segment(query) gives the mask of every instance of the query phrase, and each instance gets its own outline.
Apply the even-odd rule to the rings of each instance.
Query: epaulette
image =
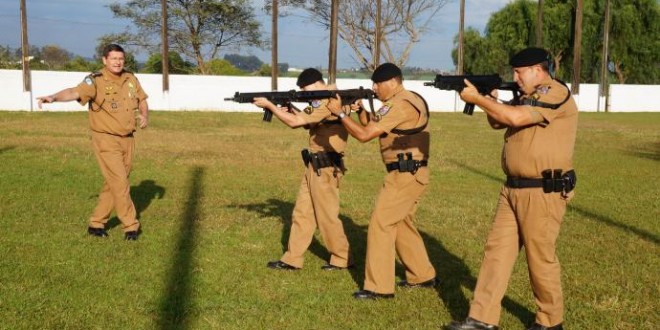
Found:
[[[86,76],[83,81],[88,85],[93,85],[94,83],[94,78],[101,76],[102,76],[102,73],[98,71],[94,72],[93,72]]]

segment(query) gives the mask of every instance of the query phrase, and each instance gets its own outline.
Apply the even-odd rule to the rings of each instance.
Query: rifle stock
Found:
[[[342,105],[348,105],[353,103],[359,99],[368,99],[372,110],[373,110],[373,100],[375,93],[370,89],[366,89],[362,87],[356,89],[336,90],[299,91],[292,90],[288,91],[255,92],[247,93],[236,92],[233,97],[223,99],[226,101],[232,101],[240,103],[252,103],[256,97],[263,97],[275,104],[279,106],[286,106],[291,108],[291,102],[306,102],[310,103],[314,100],[333,98],[339,95],[342,100]],[[272,119],[272,111],[264,109],[263,121],[270,122]]]
[[[494,89],[512,91],[515,101],[520,97],[520,91],[518,85],[514,82],[503,82],[502,78],[497,74],[485,75],[444,75],[438,74],[434,81],[424,83],[425,86],[431,86],[443,90],[452,90],[460,93],[466,86],[464,82],[465,78],[473,84],[480,94],[485,95],[489,95]],[[466,103],[464,108],[463,113],[468,115],[472,115],[474,110],[475,105],[470,103]]]

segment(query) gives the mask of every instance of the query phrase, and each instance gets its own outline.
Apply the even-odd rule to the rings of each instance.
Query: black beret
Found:
[[[316,69],[312,68],[307,68],[300,73],[297,79],[297,83],[296,83],[298,87],[302,88],[318,81],[322,81],[323,79],[321,72]]]
[[[541,63],[547,61],[549,62],[551,59],[549,52],[541,48],[531,47],[522,50],[516,54],[510,59],[509,64],[513,67],[523,67],[530,66]]]
[[[371,80],[375,83],[386,81],[395,77],[402,77],[402,72],[395,64],[389,63],[384,63],[377,67],[374,71],[372,75]]]

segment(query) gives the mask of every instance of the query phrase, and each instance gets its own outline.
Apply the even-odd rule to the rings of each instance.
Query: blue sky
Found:
[[[99,36],[104,34],[123,31],[131,22],[114,18],[107,5],[114,2],[125,2],[125,0],[27,0],[29,43],[38,46],[55,44],[75,54],[87,57],[92,57]],[[328,67],[328,31],[311,23],[302,14],[285,16],[279,20],[279,62],[285,62],[294,67]],[[452,41],[458,30],[459,8],[459,0],[450,0],[433,19],[431,30],[422,35],[420,41],[413,48],[407,65],[438,70],[453,70],[454,66],[451,59]],[[20,48],[20,0],[1,0],[0,5],[0,45]],[[511,0],[466,0],[466,18],[465,25],[483,31],[486,23],[491,14],[503,8]],[[349,68],[358,66],[352,56],[352,50],[340,41],[338,48],[338,68]],[[270,62],[270,50],[243,49],[229,53],[254,54],[266,63]],[[270,38],[270,16],[258,9],[254,11],[261,22],[265,38]],[[259,7],[263,0],[254,0],[255,7]],[[144,60],[147,54],[138,54],[138,59]]]

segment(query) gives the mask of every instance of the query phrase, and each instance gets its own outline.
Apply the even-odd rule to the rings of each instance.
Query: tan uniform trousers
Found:
[[[340,267],[346,267],[350,264],[349,244],[343,228],[343,224],[339,218],[339,184],[343,174],[332,167],[322,168],[320,177],[312,168],[310,163],[303,176],[292,215],[292,221],[287,250],[280,261],[301,269],[304,262],[304,255],[312,241],[316,228],[318,227],[324,243],[330,255],[329,264]]]
[[[367,249],[365,267],[365,280],[363,289],[382,294],[390,294],[395,292],[395,258],[397,253],[406,270],[406,280],[410,283],[420,283],[433,279],[436,275],[435,270],[430,261],[422,238],[414,224],[414,219],[419,201],[429,182],[429,171],[427,167],[422,167],[414,174],[396,171],[392,171],[387,174],[383,185],[377,198],[372,216],[369,223],[367,239]]]
[[[90,227],[97,228],[103,228],[108,221],[113,209],[122,223],[124,232],[138,230],[139,224],[136,218],[136,210],[130,196],[130,184],[128,178],[131,170],[134,146],[134,139],[132,136],[124,137],[102,133],[92,132],[92,142],[94,151],[101,171],[104,178],[104,183],[101,191],[99,195],[98,203],[90,219]]]
[[[494,220],[486,242],[484,259],[481,266],[469,315],[473,318],[489,324],[499,324],[501,304],[516,260],[521,247],[525,246],[525,252],[531,284],[538,310],[536,314],[536,323],[547,326],[553,326],[563,322],[563,298],[560,277],[560,265],[556,253],[556,243],[560,230],[560,226],[569,200],[561,197],[560,193],[543,193],[542,188],[527,188],[517,189],[502,187]]]

